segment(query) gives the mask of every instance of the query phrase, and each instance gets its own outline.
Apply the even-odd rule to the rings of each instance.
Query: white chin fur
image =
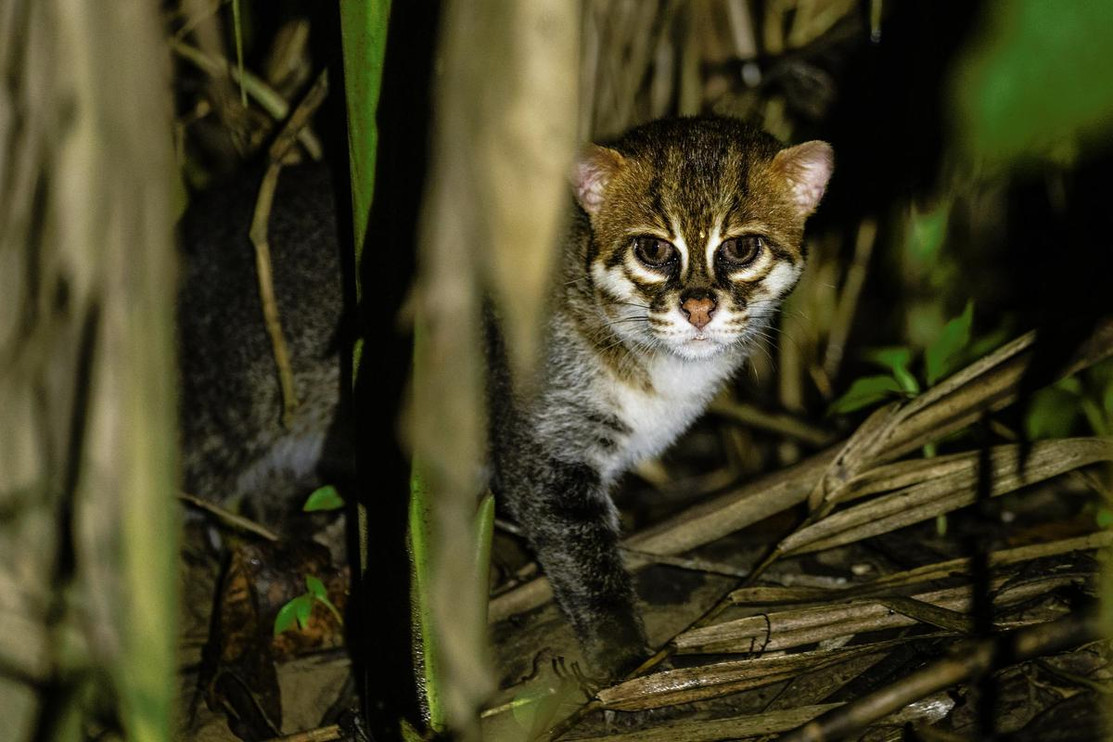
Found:
[[[681,337],[671,337],[664,341],[664,345],[674,354],[689,360],[701,360],[711,358],[719,355],[734,344],[722,338],[705,332],[693,332]]]

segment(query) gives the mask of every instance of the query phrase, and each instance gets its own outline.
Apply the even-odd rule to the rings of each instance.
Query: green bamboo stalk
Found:
[[[355,265],[360,266],[375,185],[375,170],[378,135],[376,116],[381,85],[391,0],[342,0],[340,5],[347,104],[350,169],[355,247]],[[411,600],[416,632],[415,640],[421,655],[419,684],[423,697],[419,700],[425,711],[429,727],[438,733],[445,729],[445,715],[440,682],[440,661],[430,597],[432,574],[430,503],[420,465],[415,461],[412,469],[408,531],[412,578]],[[361,577],[368,569],[367,543],[368,520],[365,506],[356,505],[359,521]],[[353,351],[353,379],[358,374],[363,338],[359,337]],[[362,303],[362,284],[356,270],[356,299]],[[405,737],[409,728],[406,720],[399,720]]]
[[[489,602],[487,586],[489,581],[490,562],[495,516],[495,501],[494,496],[490,491],[480,501],[476,519],[476,556],[475,567],[478,578],[477,582],[481,588],[477,596],[481,606],[482,615],[486,615]]]
[[[419,462],[415,461],[412,469],[409,517],[409,541],[412,561],[413,583],[411,591],[411,603],[414,613],[421,657],[421,688],[424,694],[423,704],[429,726],[434,732],[441,733],[445,731],[446,721],[440,682],[441,674],[440,652],[437,643],[431,596],[433,557],[431,547],[431,512],[428,492]]]

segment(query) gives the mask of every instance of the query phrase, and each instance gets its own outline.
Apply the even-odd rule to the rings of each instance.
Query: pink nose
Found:
[[[711,316],[716,308],[716,304],[714,300],[710,298],[689,298],[681,304],[682,311],[687,315],[688,321],[698,329],[702,330],[711,321]]]

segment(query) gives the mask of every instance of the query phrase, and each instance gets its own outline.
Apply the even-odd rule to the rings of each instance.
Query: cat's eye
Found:
[[[633,238],[633,251],[636,258],[646,266],[657,270],[661,270],[669,267],[674,263],[677,254],[674,246],[667,241],[656,237],[646,235]]]
[[[731,268],[739,268],[750,264],[759,256],[764,245],[764,239],[758,235],[746,235],[728,239],[721,243],[717,257]]]

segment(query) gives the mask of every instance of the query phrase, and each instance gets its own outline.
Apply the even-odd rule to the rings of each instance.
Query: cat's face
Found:
[[[585,266],[599,309],[614,332],[631,346],[662,350],[693,360],[707,358],[754,339],[800,276],[805,261],[801,245],[804,222],[819,202],[833,167],[831,148],[823,142],[810,142],[785,150],[770,136],[731,119],[682,119],[657,122],[631,131],[612,147],[592,147],[579,162],[574,180],[578,201],[590,217],[593,238]]]

